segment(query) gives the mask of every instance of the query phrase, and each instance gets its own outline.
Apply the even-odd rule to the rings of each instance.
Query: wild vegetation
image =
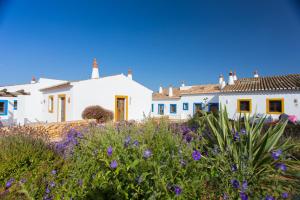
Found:
[[[265,127],[264,118],[253,121],[247,118],[239,121],[230,121],[225,111],[217,115],[209,114],[197,115],[187,123],[171,123],[166,120],[158,120],[148,119],[141,123],[125,122],[103,125],[91,124],[79,130],[71,129],[61,142],[52,143],[43,137],[24,134],[4,135],[0,137],[0,199],[6,199],[243,199],[290,199],[299,195],[300,165],[294,153],[299,149],[299,142],[291,141],[290,137],[283,137],[287,121],[281,121],[273,126]]]
[[[82,113],[82,118],[85,119],[95,119],[98,123],[102,123],[107,122],[113,119],[113,112],[102,107],[97,105],[93,106],[90,106],[84,109],[84,111]]]

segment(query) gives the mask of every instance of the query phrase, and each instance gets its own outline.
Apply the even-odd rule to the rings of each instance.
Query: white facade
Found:
[[[283,99],[283,109],[284,107],[283,113],[290,115],[296,115],[299,120],[300,118],[300,92],[291,92],[288,91],[284,92],[266,92],[244,93],[227,93],[229,94],[224,93],[220,95],[219,100],[221,105],[226,107],[228,113],[230,118],[235,119],[241,114],[238,111],[238,100],[242,100],[244,99],[251,100],[251,108],[252,106],[251,112],[247,112],[251,117],[255,114],[260,114],[265,115],[269,118],[273,120],[277,120],[280,114],[268,114],[267,105],[267,99]]]
[[[70,121],[82,119],[82,113],[85,108],[89,106],[98,105],[115,113],[116,111],[116,97],[125,97],[128,105],[125,109],[127,116],[127,120],[141,120],[151,112],[150,107],[151,103],[152,91],[128,77],[121,74],[120,75],[110,76],[97,79],[92,79],[74,82],[71,82],[62,88],[58,89],[54,87],[43,90],[43,106],[42,110],[43,114],[43,120],[49,122],[55,122],[60,121],[59,96],[65,96],[66,100],[66,121]],[[49,112],[49,97],[53,97],[54,101],[53,107],[53,112]]]
[[[8,86],[0,87],[0,90],[6,89],[10,92],[14,92],[19,90],[23,90],[28,93],[31,93],[28,95],[21,95],[17,97],[10,98],[10,97],[0,97],[0,101],[3,100],[8,100],[8,104],[7,111],[5,115],[4,114],[0,116],[2,121],[9,119],[10,125],[13,122],[18,124],[31,123],[37,123],[42,121],[42,98],[43,96],[40,90],[41,88],[56,84],[62,83],[64,81],[52,79],[41,78],[38,82],[34,83]],[[17,110],[12,110],[13,100],[17,100],[18,104]]]
[[[158,117],[163,116],[158,113],[158,105],[164,105],[164,115],[168,116],[171,119],[180,119],[184,120],[187,119],[195,114],[195,105],[197,104],[201,104],[202,110],[206,111],[210,111],[210,107],[212,104],[217,105],[219,104],[219,97],[218,99],[219,94],[213,94],[209,93],[207,94],[183,95],[178,99],[168,99],[156,100],[152,100],[152,106],[153,108],[151,113],[153,117]],[[177,105],[176,106],[176,112],[171,114],[170,110],[170,106],[173,104]],[[184,110],[184,104],[186,104],[185,107],[187,105]]]

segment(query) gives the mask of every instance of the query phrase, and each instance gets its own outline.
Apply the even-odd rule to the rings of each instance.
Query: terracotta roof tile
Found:
[[[270,91],[291,90],[300,90],[300,74],[288,74],[290,75],[272,76],[267,77],[249,78],[242,78],[237,80],[234,85],[226,85],[222,91],[225,92],[240,92],[261,91]]]
[[[173,95],[171,98],[169,95],[169,88],[164,88],[162,94],[158,93],[159,92],[153,93],[153,98],[154,100],[173,99],[178,99],[183,95],[203,94],[211,93],[215,93],[220,92],[219,85],[217,84],[209,84],[205,85],[197,85],[184,87],[187,89],[174,88],[173,86]]]

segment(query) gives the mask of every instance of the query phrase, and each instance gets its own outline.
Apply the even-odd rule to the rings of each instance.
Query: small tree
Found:
[[[93,106],[90,106],[84,109],[84,111],[82,113],[82,118],[85,119],[94,119],[99,123],[103,123],[109,121],[113,119],[113,112],[102,107],[97,105]]]

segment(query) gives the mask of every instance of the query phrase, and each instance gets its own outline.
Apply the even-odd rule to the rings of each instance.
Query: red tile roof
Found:
[[[234,85],[227,85],[223,88],[222,92],[242,92],[263,91],[272,91],[293,90],[300,90],[300,74],[288,74],[290,75],[271,76],[267,77],[249,78],[242,78],[237,80]]]
[[[220,92],[219,85],[217,84],[208,84],[206,85],[202,85],[186,86],[186,89],[180,90],[180,88],[174,88],[173,86],[173,95],[171,98],[169,95],[169,88],[164,88],[162,94],[158,93],[160,92],[153,93],[153,100],[173,99],[178,99],[183,95],[191,95],[200,94],[215,93]]]

